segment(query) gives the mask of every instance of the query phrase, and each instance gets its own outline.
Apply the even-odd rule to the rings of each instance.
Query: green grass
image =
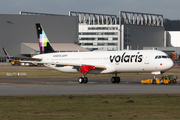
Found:
[[[180,119],[180,94],[174,95],[80,95],[74,96],[76,95],[66,96],[0,96],[0,120],[60,120],[58,119],[65,120],[70,119],[77,120],[107,120],[111,119],[122,120],[146,120],[152,120],[156,119],[163,120],[165,119],[170,120],[176,120]],[[44,76],[48,77],[55,76],[78,76],[81,74],[75,74],[63,73],[58,71],[48,70],[44,70],[40,71],[36,70],[22,70],[24,71],[16,70],[0,70],[0,76],[5,76],[9,73],[27,73],[27,76],[38,76],[36,77]],[[127,73],[123,73],[118,76],[153,76],[150,74],[145,74]],[[100,74],[99,76],[113,76],[109,74],[106,75]],[[170,71],[180,71],[177,68]],[[175,76],[180,76],[180,74],[176,74]],[[87,76],[95,76],[89,74]]]
[[[17,97],[17,96],[12,97],[2,96],[0,98],[0,119],[3,120],[44,120],[60,120],[58,119],[65,120],[69,119],[82,120],[104,120],[115,119],[120,120],[118,119],[124,120],[128,119],[147,120],[151,120],[158,119],[162,120],[166,119],[171,120],[176,119],[180,119],[180,95],[82,95],[74,96],[21,96]]]

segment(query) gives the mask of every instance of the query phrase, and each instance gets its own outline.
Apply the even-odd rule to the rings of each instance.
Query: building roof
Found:
[[[55,51],[63,51],[67,52],[82,51],[88,51],[88,50],[73,43],[51,43],[51,45]],[[37,51],[39,51],[39,44],[37,43],[21,43],[24,45],[28,47]]]

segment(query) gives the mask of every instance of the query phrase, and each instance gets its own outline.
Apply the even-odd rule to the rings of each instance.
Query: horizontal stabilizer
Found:
[[[19,59],[23,60],[21,59],[26,60],[30,60],[37,61],[41,61],[41,59],[29,57],[17,56],[13,56],[11,58],[5,49],[4,47],[3,50],[7,58],[7,59],[11,60],[15,59]],[[19,60],[13,60],[16,61],[21,61]]]

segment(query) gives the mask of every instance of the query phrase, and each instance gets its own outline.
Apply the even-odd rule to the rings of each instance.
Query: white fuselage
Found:
[[[114,73],[133,72],[137,73],[144,72],[163,72],[168,70],[173,67],[173,62],[169,57],[168,59],[167,54],[161,51],[153,50],[125,50],[121,51],[111,51],[91,52],[62,52],[43,54],[37,55],[32,58],[39,58],[43,60],[41,61],[47,63],[46,66],[63,72],[79,72],[79,71],[78,67],[74,66],[68,66],[58,65],[58,63],[71,64],[91,65],[96,66],[105,66],[106,69],[98,69],[92,70],[89,72],[93,74],[104,73]]]

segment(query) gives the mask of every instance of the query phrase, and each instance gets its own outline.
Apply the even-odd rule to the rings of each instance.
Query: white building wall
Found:
[[[119,25],[91,25],[79,24],[79,42],[82,47],[87,49],[90,50],[118,50],[118,45],[119,35],[118,28],[119,30]]]
[[[180,31],[169,31],[171,42],[172,46],[175,47],[180,47]]]

